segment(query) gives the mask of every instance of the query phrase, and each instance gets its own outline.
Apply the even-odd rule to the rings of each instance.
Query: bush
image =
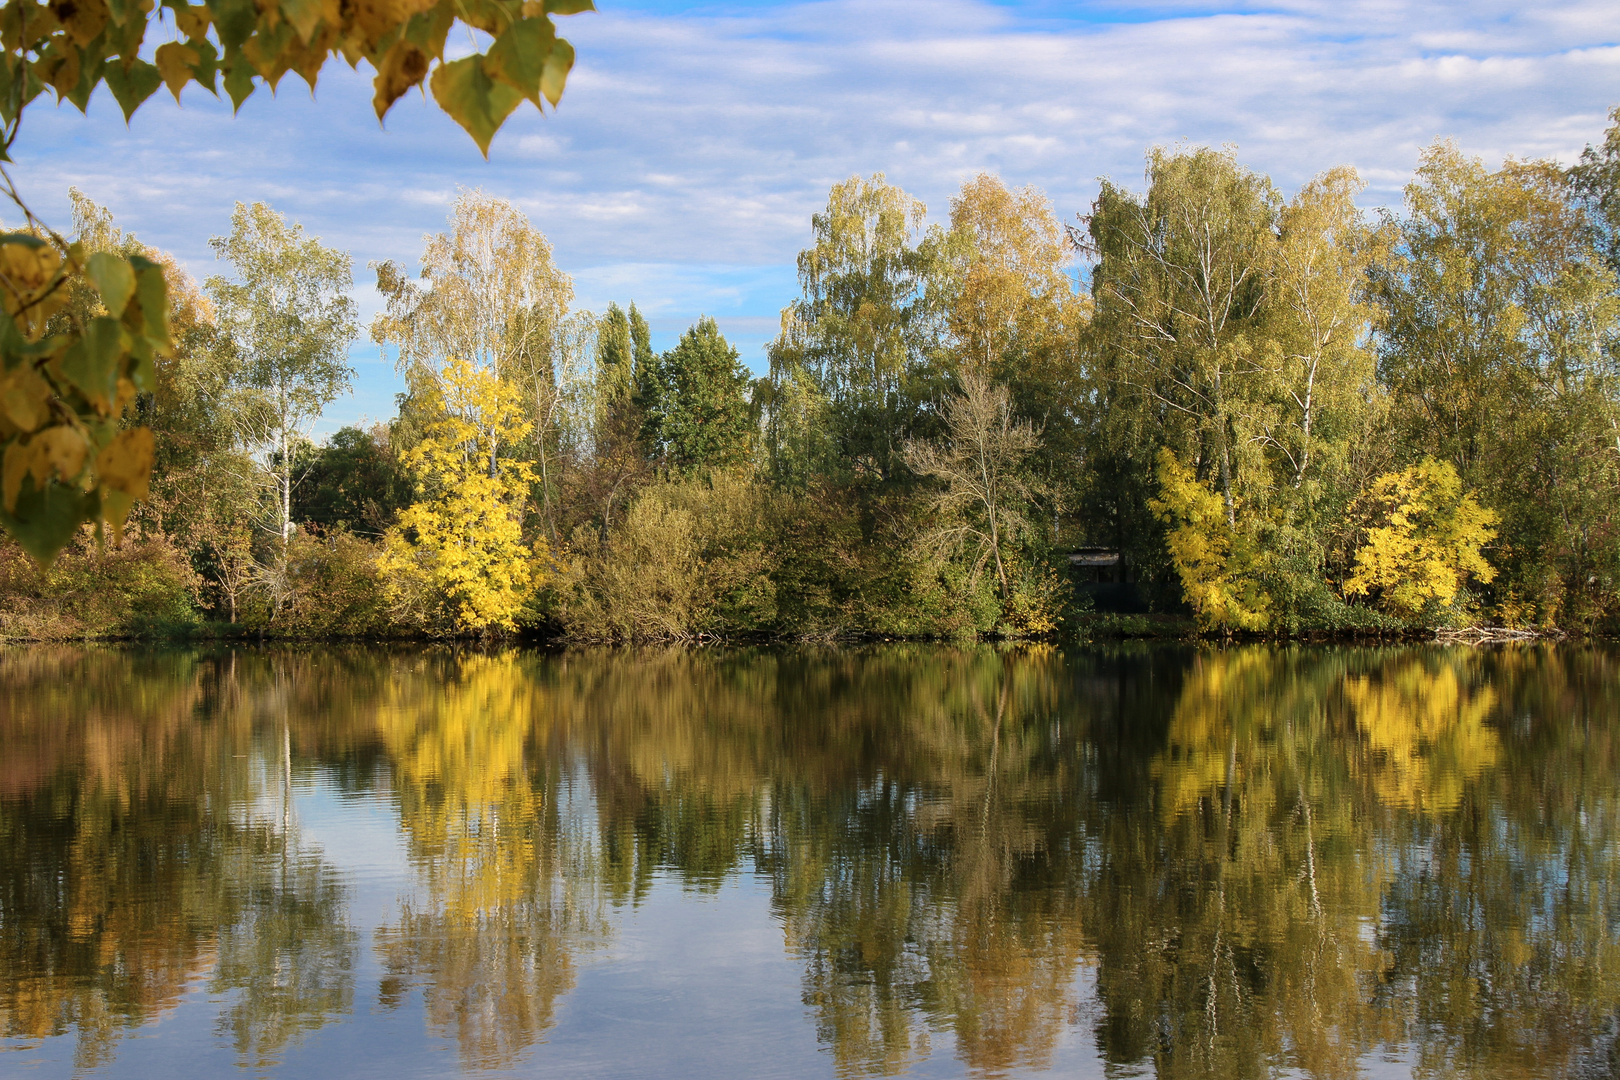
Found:
[[[663,480],[639,492],[624,519],[604,543],[594,526],[576,528],[554,585],[555,614],[566,636],[578,640],[658,640],[771,629],[776,621],[775,587],[768,573],[767,536],[762,491],[743,474],[718,471],[707,477]]]
[[[379,547],[344,530],[320,536],[301,531],[294,535],[287,552],[288,602],[272,623],[282,635],[309,637],[382,636],[393,628],[378,564]]]
[[[45,640],[74,638],[147,636],[195,626],[198,577],[178,549],[162,534],[127,538],[122,545],[99,547],[87,528],[43,573],[10,537],[0,538],[0,638]]]

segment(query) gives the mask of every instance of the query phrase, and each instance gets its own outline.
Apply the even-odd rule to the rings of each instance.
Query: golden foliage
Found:
[[[83,522],[109,525],[118,539],[134,500],[145,498],[154,450],[150,430],[122,427],[124,417],[138,393],[154,389],[156,357],[170,348],[167,287],[163,267],[142,255],[123,256],[102,250],[90,255],[77,243],[61,249],[28,233],[0,235],[0,435],[0,522],[38,563],[48,565]],[[75,282],[94,286],[94,308],[84,315],[68,308]]]
[[[1445,812],[1456,809],[1468,787],[1497,762],[1501,752],[1499,735],[1485,722],[1499,702],[1491,686],[1472,687],[1466,684],[1453,664],[1430,665],[1414,661],[1389,667],[1375,680],[1365,676],[1347,678],[1343,688],[1354,713],[1356,726],[1372,753],[1368,778],[1381,801],[1388,805],[1433,812]]]
[[[105,82],[127,117],[163,85],[178,99],[190,81],[217,95],[221,84],[238,109],[261,81],[273,90],[287,72],[296,72],[313,90],[320,71],[332,55],[355,67],[364,59],[376,70],[373,105],[380,121],[401,95],[429,80],[434,98],[474,139],[485,153],[496,130],[523,100],[557,106],[574,59],[573,46],[557,36],[551,17],[593,10],[592,0],[480,0],[472,4],[442,0],[298,0],[284,4],[245,5],[216,0],[191,5],[182,0],[133,4],[114,0],[39,3],[34,0],[10,0],[0,11],[0,77],[17,88],[0,98],[0,120],[13,130],[24,107],[48,88],[83,111],[95,87]],[[458,22],[493,38],[487,51],[447,61],[446,40]],[[185,40],[158,44],[149,62],[142,54],[149,26],[163,23],[166,8]]]
[[[1356,555],[1355,571],[1344,587],[1347,595],[1363,596],[1376,592],[1384,610],[1408,618],[1417,618],[1431,600],[1449,606],[1470,576],[1488,584],[1496,574],[1480,550],[1495,537],[1499,516],[1463,492],[1457,472],[1449,463],[1429,458],[1403,471],[1379,476],[1363,500],[1364,512],[1374,522]]]
[[[1268,625],[1270,600],[1258,578],[1264,559],[1247,536],[1229,522],[1221,497],[1183,466],[1168,447],[1160,449],[1156,472],[1161,494],[1149,506],[1171,528],[1166,542],[1187,598],[1203,628],[1262,630]]]
[[[457,628],[464,630],[514,629],[516,614],[532,589],[544,581],[545,539],[524,540],[522,518],[533,473],[527,462],[500,457],[501,447],[522,439],[528,432],[516,389],[493,373],[454,357],[446,365],[430,406],[439,414],[429,425],[423,441],[403,456],[404,464],[416,472],[423,498],[404,511],[388,536],[380,567],[396,580],[389,586],[396,605],[421,596],[424,585],[444,601]]]

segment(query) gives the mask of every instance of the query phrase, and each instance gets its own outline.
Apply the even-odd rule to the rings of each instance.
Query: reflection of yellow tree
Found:
[[[593,929],[587,905],[590,866],[567,866],[573,855],[559,822],[561,777],[530,756],[542,748],[549,708],[541,689],[513,654],[490,656],[473,654],[428,666],[397,680],[377,711],[378,733],[394,765],[396,796],[411,856],[421,878],[425,897],[405,903],[398,925],[378,929],[378,947],[389,973],[384,999],[397,999],[398,987],[409,978],[424,978],[429,1021],[435,1030],[458,1040],[464,1064],[477,1069],[509,1065],[551,1025],[556,1001],[573,985],[573,951],[582,934]]]
[[[1256,648],[1203,652],[1191,660],[1168,722],[1163,748],[1148,765],[1156,814],[1114,812],[1101,824],[1109,863],[1092,884],[1094,920],[1102,925],[1099,988],[1109,1015],[1102,1035],[1112,1057],[1130,1061],[1151,1054],[1161,1076],[1263,1075],[1279,1059],[1316,1076],[1354,1076],[1359,1058],[1387,1033],[1388,1014],[1366,1004],[1383,971],[1384,957],[1365,931],[1376,923],[1387,869],[1371,850],[1367,798],[1356,786],[1336,742],[1333,709],[1352,654],[1283,652]],[[1171,893],[1142,884],[1174,881]]]
[[[1384,665],[1376,674],[1348,677],[1343,691],[1351,704],[1357,728],[1369,752],[1365,767],[1370,783],[1386,805],[1438,812],[1456,809],[1466,787],[1497,762],[1500,751],[1499,735],[1485,721],[1498,704],[1495,692],[1489,685],[1471,685],[1465,681],[1462,658],[1470,654],[1458,651],[1449,662],[1410,658]]]

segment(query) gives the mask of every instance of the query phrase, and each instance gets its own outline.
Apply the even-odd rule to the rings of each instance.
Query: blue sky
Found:
[[[1367,205],[1394,205],[1423,145],[1445,135],[1495,164],[1505,156],[1571,158],[1603,132],[1607,110],[1620,102],[1620,6],[1610,2],[1397,3],[1392,0],[1281,0],[1271,3],[1061,3],[1054,0],[839,0],[811,3],[599,2],[603,11],[558,20],[580,55],[560,111],[543,117],[525,105],[494,140],[488,162],[456,126],[419,95],[401,99],[380,129],[370,108],[370,70],[328,65],[315,98],[291,75],[276,96],[260,91],[237,115],[193,85],[179,107],[165,93],[146,103],[127,128],[109,94],[99,90],[87,115],[42,101],[28,112],[15,154],[20,188],[38,212],[65,224],[68,185],[77,185],[148,243],[173,251],[199,279],[217,271],[206,239],[227,229],[234,201],[265,200],[355,258],[358,302],[367,321],[378,305],[366,263],[389,258],[415,265],[425,234],[440,229],[458,187],[479,187],[514,200],[549,237],[585,308],[633,300],[649,315],[660,348],[700,314],[713,315],[755,368],[795,287],[794,258],[832,182],[881,170],[941,216],[960,181],[982,170],[1045,189],[1065,220],[1087,208],[1101,176],[1136,182],[1146,146],[1178,142],[1235,144],[1242,159],[1290,190],[1323,168],[1350,162],[1368,179]],[[397,379],[364,338],[355,346],[356,393],[331,407],[322,428],[390,415]]]

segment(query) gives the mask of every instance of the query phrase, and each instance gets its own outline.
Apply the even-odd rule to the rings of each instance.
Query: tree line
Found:
[[[197,283],[75,192],[74,228],[80,249],[160,266],[172,300],[171,347],[155,352],[150,388],[117,386],[153,436],[150,496],[132,506],[123,543],[102,548],[85,530],[45,574],[8,546],[0,634],[45,636],[212,621],[288,635],[504,634],[524,628],[584,641],[715,635],[1041,635],[1099,624],[1067,558],[1080,546],[1117,552],[1139,604],[1215,632],[1381,631],[1482,623],[1604,632],[1620,617],[1620,370],[1620,113],[1574,165],[1511,159],[1494,171],[1444,140],[1425,149],[1399,211],[1364,212],[1354,169],[1331,168],[1289,195],[1227,150],[1182,146],[1150,150],[1140,189],[1105,181],[1090,210],[1065,224],[1043,193],[982,174],[966,181],[934,224],[922,203],[877,174],[835,184],[797,260],[801,293],[784,309],[765,375],[753,377],[712,319],[701,319],[661,354],[637,305],[581,311],[545,237],[508,201],[464,192],[416,267],[372,264],[386,306],[366,330],[406,380],[395,419],[314,442],[312,424],[352,380],[346,354],[362,330],[351,298],[353,264],[262,204],[241,207],[213,250],[232,272]],[[85,326],[104,313],[106,291],[86,279],[65,302]],[[16,427],[33,399],[8,385],[5,417]],[[31,475],[6,456],[8,494]]]

